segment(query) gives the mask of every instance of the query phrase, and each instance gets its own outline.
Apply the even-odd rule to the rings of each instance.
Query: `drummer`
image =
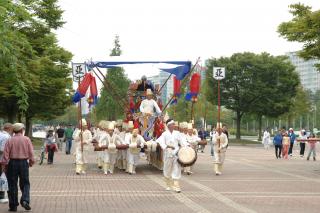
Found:
[[[192,148],[196,151],[197,146],[198,144],[201,140],[194,132],[194,131],[192,123],[189,123],[187,127],[187,132],[188,132],[186,136],[186,139],[190,147]],[[192,174],[192,170],[191,172],[192,167],[190,166],[188,167],[184,167],[184,173],[187,173],[187,175],[191,175]]]
[[[180,134],[179,132],[174,130],[174,121],[173,119],[169,119],[166,121],[167,129],[157,140],[161,147],[164,151],[164,159],[163,157],[164,163],[163,172],[165,179],[167,188],[165,190],[169,190],[173,189],[175,192],[180,193],[181,191],[179,183],[179,179],[181,178],[181,167],[177,160],[177,154],[180,148],[180,146],[187,146],[187,142],[181,138]]]
[[[107,146],[108,146],[107,153],[107,155],[108,159],[106,159],[108,164],[109,169],[108,167],[107,173],[105,172],[106,176],[108,173],[113,174],[114,170],[114,167],[118,156],[116,146],[122,144],[124,144],[124,142],[119,135],[114,133],[114,122],[110,122],[108,126],[107,132],[108,132],[110,141],[109,139]]]
[[[126,135],[125,142],[125,143],[129,145],[129,148],[127,152],[128,171],[130,175],[135,174],[136,174],[136,167],[138,164],[139,158],[140,158],[139,154],[141,150],[142,147],[144,147],[145,141],[143,137],[139,134],[139,129],[135,128],[137,129],[133,129],[132,134],[130,134]]]
[[[214,168],[216,175],[221,175],[225,158],[225,155],[228,144],[228,139],[225,133],[222,132],[222,125],[221,123],[217,123],[217,126],[215,135],[213,136],[214,146],[214,158],[215,156]]]

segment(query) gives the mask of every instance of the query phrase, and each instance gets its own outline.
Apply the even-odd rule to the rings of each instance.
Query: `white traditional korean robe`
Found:
[[[141,102],[140,107],[140,112],[144,113],[143,114],[147,113],[153,115],[154,115],[154,108],[157,114],[161,114],[161,111],[156,101],[152,99],[148,100],[149,99],[145,99]]]
[[[181,133],[177,131],[173,130],[171,133],[169,130],[166,130],[157,140],[161,147],[164,151],[163,159],[164,163],[163,172],[165,178],[167,178],[177,180],[181,178],[181,167],[177,160],[178,160],[177,154],[180,148],[180,146],[186,146],[188,145],[184,137],[181,137]],[[169,145],[174,147],[174,149],[166,147]]]

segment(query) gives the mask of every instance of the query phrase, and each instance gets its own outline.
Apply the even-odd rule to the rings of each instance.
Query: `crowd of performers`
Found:
[[[178,123],[172,119],[168,119],[164,122],[158,118],[155,122],[156,128],[155,137],[150,138],[142,136],[139,127],[134,120],[125,120],[111,121],[101,120],[98,124],[97,128],[92,133],[88,128],[86,120],[83,118],[81,122],[82,130],[76,129],[73,135],[75,146],[76,174],[86,174],[86,169],[88,152],[94,147],[96,153],[97,167],[102,170],[105,175],[110,175],[114,173],[115,167],[132,175],[135,174],[141,152],[147,157],[147,161],[152,165],[163,171],[166,183],[167,190],[181,191],[179,183],[182,171],[188,175],[192,174],[192,165],[196,159],[196,151],[198,144],[201,140],[198,136],[197,131],[192,123],[182,122]],[[216,174],[220,176],[225,156],[225,152],[228,142],[226,135],[222,131],[221,124],[218,124],[216,133],[213,138],[220,143],[216,143],[215,152],[216,160],[214,164]],[[162,112],[154,100],[148,97],[151,93],[148,89],[148,94],[146,99],[142,101],[140,109],[143,115],[142,117],[152,116],[156,113],[158,114]],[[188,151],[193,150],[191,162],[185,164],[179,160],[179,151],[184,148]]]

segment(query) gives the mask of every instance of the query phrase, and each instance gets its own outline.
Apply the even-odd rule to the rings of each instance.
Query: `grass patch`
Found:
[[[261,144],[261,142],[254,141],[250,140],[240,139],[241,140],[233,139],[229,139],[229,143],[232,144],[240,144],[244,145],[249,144]]]

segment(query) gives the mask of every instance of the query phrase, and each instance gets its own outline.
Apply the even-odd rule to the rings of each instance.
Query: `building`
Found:
[[[163,102],[164,105],[169,101],[173,93],[173,76],[170,77],[170,78],[164,86],[161,91],[161,98]],[[160,87],[163,85],[170,75],[170,73],[162,71],[160,71],[158,75],[153,76],[146,78],[149,80],[155,85],[157,85],[157,83]]]
[[[304,89],[312,91],[313,93],[320,89],[320,72],[316,70],[315,64],[320,62],[319,60],[307,60],[307,61],[302,58],[298,56],[297,52],[290,52],[285,54],[289,57],[290,62],[296,67],[296,71],[297,71],[300,77],[301,83]]]

